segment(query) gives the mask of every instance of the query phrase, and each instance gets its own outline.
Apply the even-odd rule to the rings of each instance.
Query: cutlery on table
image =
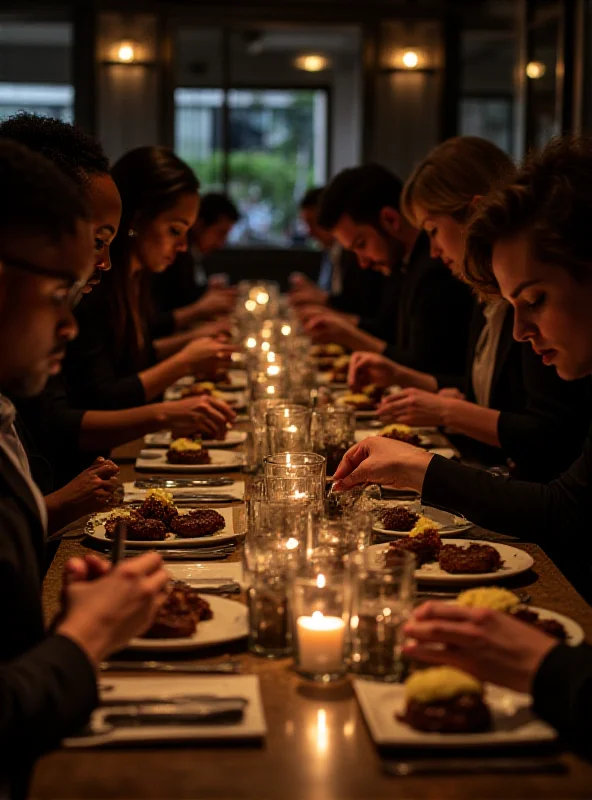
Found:
[[[482,757],[421,759],[405,761],[391,760],[382,760],[383,771],[392,776],[401,777],[416,775],[443,775],[497,773],[509,774],[552,773],[558,774],[566,772],[567,768],[563,762],[555,757],[544,756],[524,757],[520,756],[513,758],[492,758]]]
[[[117,671],[141,671],[175,673],[196,674],[236,674],[241,672],[241,663],[234,659],[213,664],[199,663],[187,663],[179,662],[171,663],[155,661],[121,661],[114,660],[100,663],[100,672]]]
[[[235,482],[230,478],[223,477],[198,479],[185,479],[181,478],[175,479],[168,479],[156,478],[149,478],[139,479],[134,482],[134,486],[138,488],[177,488],[200,487],[214,487],[231,485]]]
[[[176,505],[180,505],[198,503],[209,503],[207,504],[240,502],[240,498],[234,495],[226,493],[208,494],[208,493],[182,494],[171,491]],[[139,507],[143,501],[139,500],[132,500],[127,503],[128,507]]]
[[[215,585],[198,586],[192,587],[204,594],[239,594],[241,591],[241,586],[236,582],[228,582],[230,583]],[[190,581],[188,581],[189,585],[191,585]]]
[[[232,701],[246,705],[248,701],[245,698],[238,696],[229,697],[212,694],[197,694],[169,695],[165,695],[130,698],[109,698],[105,697],[101,699],[101,706],[112,708],[121,708],[139,706],[147,704],[168,704],[183,705],[189,703],[200,703],[214,705],[222,701]]]

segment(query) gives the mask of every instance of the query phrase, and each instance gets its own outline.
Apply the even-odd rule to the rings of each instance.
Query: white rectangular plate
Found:
[[[226,562],[222,563],[210,562],[198,563],[185,562],[181,563],[167,563],[166,568],[173,580],[186,581],[194,588],[199,590],[200,586],[211,585],[217,585],[221,583],[236,582],[242,586],[244,581],[243,568],[241,562]]]
[[[243,431],[233,430],[229,430],[226,435],[226,438],[222,440],[203,440],[203,445],[209,449],[211,448],[220,449],[232,448],[244,443],[247,438],[247,433]],[[145,435],[144,441],[146,446],[161,448],[169,446],[172,438],[170,431],[164,430]]]
[[[236,481],[231,484],[224,486],[209,487],[207,486],[169,489],[165,490],[171,492],[175,498],[181,501],[184,494],[191,495],[202,493],[213,494],[219,493],[224,494],[231,494],[241,501],[244,499],[245,487],[244,481]],[[132,481],[124,483],[124,502],[126,503],[142,501],[145,497],[148,490],[137,488]]]
[[[169,464],[166,459],[166,450],[154,449],[148,450],[142,450],[135,463],[137,471],[183,473],[203,473],[227,470],[238,470],[245,464],[245,458],[243,454],[222,450],[210,450],[211,463],[195,465],[177,464]]]
[[[241,722],[230,725],[166,726],[143,726],[116,729],[105,736],[66,739],[62,744],[66,747],[112,746],[135,745],[139,743],[207,741],[216,740],[244,740],[265,738],[267,731],[261,697],[259,677],[252,675],[238,676],[184,677],[178,675],[171,677],[111,678],[104,682],[113,688],[102,695],[105,701],[139,698],[149,696],[168,698],[174,696],[193,694],[212,694],[222,697],[243,697],[249,701]],[[99,708],[93,715],[101,713]]]
[[[533,714],[530,709],[531,701],[529,696],[491,684],[485,685],[485,696],[492,713],[493,729],[487,733],[451,734],[427,733],[415,730],[406,723],[397,719],[397,715],[403,713],[405,708],[404,687],[400,684],[388,684],[354,679],[353,685],[372,738],[376,745],[436,748],[447,748],[497,746],[553,741],[557,735],[552,728]]]

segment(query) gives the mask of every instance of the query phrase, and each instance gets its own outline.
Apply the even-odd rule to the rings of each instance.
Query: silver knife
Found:
[[[198,703],[206,705],[214,705],[223,701],[231,701],[245,705],[249,702],[244,697],[236,696],[229,697],[212,694],[187,694],[181,695],[150,696],[131,698],[108,698],[108,696],[102,697],[100,705],[103,707],[114,708],[121,708],[142,706],[148,704],[165,704],[184,705],[190,703]]]
[[[137,479],[134,484],[138,488],[164,488],[197,487],[228,486],[235,482],[231,478],[219,477],[218,478],[198,479],[175,479],[153,478]]]
[[[455,758],[421,759],[405,761],[383,760],[382,767],[387,774],[397,777],[403,777],[415,775],[437,775],[497,773],[513,774],[542,773],[562,773],[568,770],[566,765],[556,757],[542,756],[535,757],[495,758],[480,757],[470,758]]]
[[[177,662],[171,663],[152,661],[118,661],[114,660],[100,663],[100,672],[117,671],[141,671],[194,674],[238,674],[241,670],[241,665],[239,661],[231,660],[214,664]]]

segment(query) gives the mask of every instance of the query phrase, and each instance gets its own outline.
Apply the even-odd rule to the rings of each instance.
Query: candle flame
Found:
[[[245,303],[245,307],[247,311],[253,311],[257,308],[257,303],[253,300],[247,300]]]
[[[283,325],[281,328],[281,333],[285,336],[286,336],[290,335],[291,331],[291,326],[287,325]]]
[[[317,581],[316,581],[318,589],[319,588],[324,588],[326,585],[326,579],[324,575],[320,573],[317,577]]]
[[[253,348],[256,346],[257,342],[255,338],[251,337],[249,337],[246,342],[246,346],[249,348]]]
[[[255,300],[256,298],[256,303],[260,305],[265,305],[269,300],[269,296],[267,292],[262,291],[257,294]]]
[[[317,610],[312,613],[312,620],[319,622],[324,619],[324,614],[320,611]],[[321,577],[325,577],[323,576],[318,576]]]
[[[265,352],[270,350],[271,345],[270,344],[268,341],[264,341],[261,346],[261,350]]]
[[[296,490],[294,494],[294,499],[298,500],[306,497],[306,493],[307,492],[303,491]]]
[[[289,550],[293,550],[297,548],[299,543],[297,538],[291,537],[287,540],[286,544],[286,548]]]

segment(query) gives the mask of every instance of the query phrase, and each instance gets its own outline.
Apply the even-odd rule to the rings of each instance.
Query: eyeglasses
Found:
[[[67,290],[60,291],[60,296],[55,298],[60,304],[71,309],[75,308],[83,297],[83,290],[87,282],[86,280],[73,281],[71,274],[65,271],[50,268],[42,267],[24,259],[10,257],[5,259],[0,255],[0,263],[4,266],[47,278],[53,278],[63,280],[71,284]]]

